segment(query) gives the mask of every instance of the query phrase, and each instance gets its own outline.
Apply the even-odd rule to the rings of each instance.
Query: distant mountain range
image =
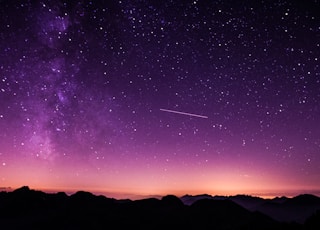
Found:
[[[186,205],[191,205],[197,201],[202,199],[217,200],[229,200],[241,206],[250,211],[259,212],[271,217],[275,220],[283,222],[296,222],[301,224],[305,222],[308,218],[319,210],[320,210],[320,198],[316,196],[309,194],[303,194],[292,198],[282,197],[278,197],[271,199],[263,199],[263,198],[245,195],[227,196],[213,196],[204,194],[195,196],[187,195],[181,197],[182,202]]]
[[[34,190],[25,186],[10,192],[0,192],[0,229],[110,229],[196,229],[273,229],[302,229],[320,229],[320,197],[306,194],[291,198],[282,197],[273,199],[265,199],[245,195],[229,196],[212,196],[207,194],[194,196],[188,195],[177,197],[173,195],[168,195],[161,198],[149,198],[138,200],[119,200],[102,196],[98,196],[88,192],[80,191],[71,195],[61,192],[52,194]]]

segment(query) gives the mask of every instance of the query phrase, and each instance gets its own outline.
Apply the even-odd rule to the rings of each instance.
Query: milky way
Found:
[[[37,188],[54,189],[83,189],[107,192],[114,195],[122,193],[133,194],[198,193],[223,194],[246,193],[288,195],[293,192],[320,193],[320,73],[319,69],[320,47],[320,3],[316,0],[300,1],[170,1],[125,0],[121,1],[84,1],[80,2],[58,1],[0,1],[0,187],[15,187],[26,185]],[[164,109],[202,115],[207,119],[160,111]]]

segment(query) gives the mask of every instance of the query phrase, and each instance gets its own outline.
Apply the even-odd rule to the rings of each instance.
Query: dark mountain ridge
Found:
[[[278,221],[283,222],[296,222],[302,224],[311,216],[319,210],[320,210],[320,197],[310,194],[303,194],[296,196],[292,198],[282,197],[278,197],[271,199],[265,199],[258,197],[246,195],[224,196],[213,196],[205,194],[203,195],[197,195],[193,196],[187,195],[180,197],[184,204],[189,205],[202,199],[219,200],[229,200],[253,212],[259,212],[264,214]]]
[[[33,190],[25,186],[10,192],[0,192],[0,221],[2,229],[106,229],[112,227],[116,229],[131,228],[147,229],[154,228],[205,229],[319,229],[312,227],[319,224],[320,210],[318,197],[310,195],[302,195],[291,199],[289,198],[273,201],[260,198],[241,195],[230,197],[204,195],[192,196],[187,195],[180,198],[173,195],[168,195],[161,198],[149,198],[137,200],[119,200],[83,191],[79,191],[71,195],[62,192],[51,194]],[[273,208],[275,213],[286,210],[286,206],[296,211],[296,207],[307,208],[308,217],[304,218],[304,221],[296,220],[283,221],[266,214]],[[311,205],[315,211],[311,213]],[[264,207],[267,211],[262,212]]]

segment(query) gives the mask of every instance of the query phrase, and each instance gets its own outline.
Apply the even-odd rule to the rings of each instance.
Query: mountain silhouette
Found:
[[[190,205],[194,203],[195,201],[203,199],[214,199],[216,198],[212,196],[207,194],[202,194],[200,195],[185,195],[180,198],[183,203],[187,205]],[[226,197],[223,197],[223,201],[225,198]]]
[[[309,217],[314,214],[318,210],[320,210],[320,198],[310,194],[305,194],[290,198],[292,199],[287,199],[280,203],[273,200],[268,201],[256,208],[259,211],[274,218],[275,220],[287,222],[293,222],[304,223],[307,219]]]
[[[295,222],[301,224],[303,224],[306,220],[320,209],[320,198],[316,196],[309,194],[302,194],[292,198],[282,197],[277,197],[273,199],[264,199],[259,197],[255,197],[246,195],[226,196],[211,196],[206,194],[204,195],[197,195],[193,196],[187,195],[181,197],[181,199],[186,205],[190,205],[202,199],[219,200],[229,200],[243,207],[248,210],[255,212],[256,211],[266,215],[280,222]]]
[[[230,197],[203,195],[193,196],[187,195],[180,198],[174,195],[168,195],[161,198],[148,198],[137,200],[120,200],[90,193],[85,191],[79,191],[71,195],[61,192],[50,194],[34,190],[25,186],[10,192],[0,192],[0,217],[1,229],[106,229],[110,228],[119,229],[129,228],[138,229],[227,229],[317,229],[312,227],[320,224],[319,198],[311,195],[303,195],[292,198],[278,199],[265,199],[241,195]],[[275,216],[282,212],[285,212],[280,219]],[[303,214],[300,210],[305,210]]]

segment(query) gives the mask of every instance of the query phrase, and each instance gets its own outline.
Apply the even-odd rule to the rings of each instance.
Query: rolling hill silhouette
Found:
[[[226,196],[212,196],[205,194],[194,196],[186,195],[180,198],[184,204],[189,205],[202,199],[219,200],[230,200],[246,209],[254,212],[257,211],[266,215],[280,222],[295,222],[301,224],[303,224],[308,218],[319,210],[320,210],[320,198],[316,196],[309,194],[303,194],[292,198],[282,197],[277,197],[273,199],[264,199],[259,197],[255,197],[246,195]]]
[[[320,198],[310,195],[303,195],[292,198],[285,198],[270,200],[249,196],[217,197],[206,195],[177,197],[173,195],[168,195],[161,198],[149,198],[137,200],[119,200],[102,196],[98,196],[88,192],[80,191],[70,195],[62,192],[51,194],[33,190],[25,186],[10,192],[0,192],[0,219],[1,229],[122,229],[127,228],[144,229],[225,229],[320,229],[313,226],[320,226]]]

